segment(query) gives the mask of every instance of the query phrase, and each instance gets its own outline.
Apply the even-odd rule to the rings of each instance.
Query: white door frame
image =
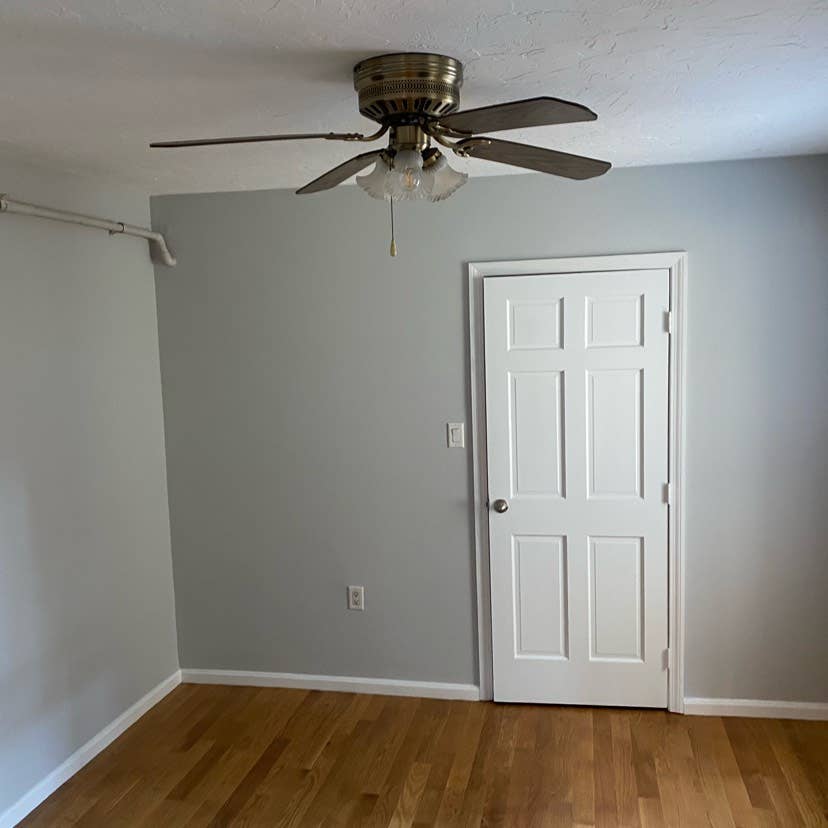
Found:
[[[507,261],[473,262],[468,264],[469,299],[469,326],[472,435],[474,525],[476,561],[478,655],[478,676],[481,700],[493,699],[491,623],[491,602],[489,560],[487,450],[484,348],[483,278],[490,277],[584,273],[607,271],[668,269],[670,281],[669,403],[669,496],[668,529],[669,582],[668,589],[669,658],[668,673],[668,710],[679,713],[684,713],[684,486],[685,463],[687,252],[673,252]]]

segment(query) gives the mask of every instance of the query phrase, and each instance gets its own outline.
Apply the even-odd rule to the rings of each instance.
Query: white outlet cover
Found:
[[[348,609],[352,610],[363,611],[364,609],[364,587],[357,585],[351,585],[347,587],[348,593]]]

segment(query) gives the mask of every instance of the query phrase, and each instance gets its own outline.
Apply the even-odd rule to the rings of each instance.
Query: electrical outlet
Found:
[[[364,610],[364,586],[348,586],[348,609],[362,611]]]

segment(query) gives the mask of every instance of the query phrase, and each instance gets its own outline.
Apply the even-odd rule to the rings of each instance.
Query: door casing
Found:
[[[668,710],[678,713],[684,713],[684,478],[685,463],[687,252],[673,252],[468,263],[471,424],[473,471],[473,498],[477,601],[478,677],[481,701],[493,699],[490,584],[489,563],[487,448],[484,350],[483,280],[488,276],[571,275],[601,271],[668,269],[670,285],[669,403],[668,420],[669,433],[668,592]]]

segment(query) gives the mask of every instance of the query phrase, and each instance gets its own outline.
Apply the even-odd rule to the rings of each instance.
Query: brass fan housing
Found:
[[[460,102],[460,90],[463,80],[463,65],[456,59],[443,55],[424,53],[393,53],[362,60],[354,68],[354,88],[358,93],[360,113],[382,124],[398,125],[418,122],[422,117],[439,118],[457,110]]]

